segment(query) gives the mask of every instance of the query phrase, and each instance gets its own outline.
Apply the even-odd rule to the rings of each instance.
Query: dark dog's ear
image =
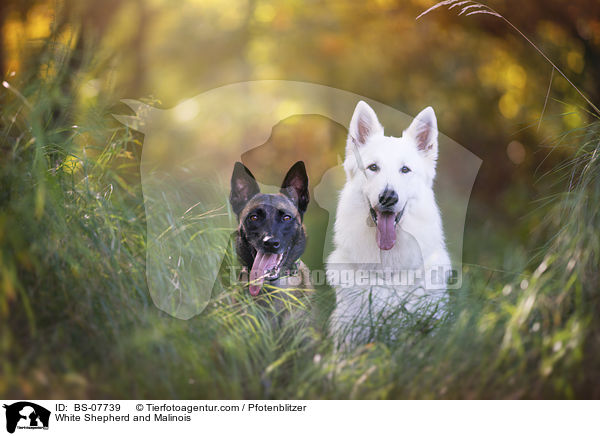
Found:
[[[306,171],[305,166],[303,161],[297,161],[290,169],[285,177],[281,187],[281,192],[287,196],[296,204],[296,205],[302,217],[307,208],[309,201],[308,177]]]
[[[236,162],[234,168],[231,180],[231,184],[230,203],[234,212],[238,215],[240,214],[244,207],[250,199],[260,192],[259,187],[254,177],[247,167],[245,167],[241,162]]]

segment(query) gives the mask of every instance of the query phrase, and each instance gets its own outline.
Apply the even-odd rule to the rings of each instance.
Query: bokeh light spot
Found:
[[[513,163],[517,165],[521,164],[525,161],[526,153],[525,147],[520,142],[515,140],[516,141],[512,141],[507,145],[506,152],[509,158]]]

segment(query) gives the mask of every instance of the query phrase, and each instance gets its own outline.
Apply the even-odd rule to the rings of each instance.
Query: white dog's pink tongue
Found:
[[[273,253],[265,253],[261,251],[258,251],[254,260],[250,274],[250,283],[249,290],[252,296],[258,295],[263,285],[265,275],[277,265],[278,255]]]
[[[395,221],[395,213],[383,212],[384,213],[377,211],[377,243],[380,249],[384,250],[388,250],[392,249],[394,245],[396,240]]]

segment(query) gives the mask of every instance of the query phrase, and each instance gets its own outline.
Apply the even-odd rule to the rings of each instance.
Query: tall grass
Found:
[[[206,312],[188,321],[176,320],[158,310],[150,300],[145,277],[146,226],[139,177],[140,137],[110,120],[118,96],[109,95],[86,106],[79,97],[81,71],[73,71],[68,55],[57,60],[51,44],[35,55],[20,75],[9,79],[0,93],[0,345],[1,354],[0,389],[1,397],[152,398],[503,398],[600,397],[597,372],[600,365],[598,308],[600,227],[599,122],[588,125],[583,136],[571,135],[570,140],[576,150],[571,162],[553,175],[563,187],[563,193],[552,198],[548,205],[528,217],[534,226],[544,217],[544,233],[554,235],[534,258],[525,246],[505,246],[503,253],[511,273],[491,272],[475,265],[465,266],[463,289],[452,293],[449,318],[431,330],[417,323],[406,323],[393,334],[346,352],[336,352],[325,330],[318,326],[273,325],[271,312],[255,302],[235,283],[218,283]],[[487,230],[476,229],[483,241]],[[51,63],[53,75],[43,74]]]

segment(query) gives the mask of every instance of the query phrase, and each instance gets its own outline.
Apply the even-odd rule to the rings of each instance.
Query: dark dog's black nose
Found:
[[[268,238],[263,241],[265,249],[269,249],[273,250],[274,249],[278,249],[280,246],[280,241],[276,239],[272,238]]]
[[[384,191],[380,194],[379,199],[379,204],[384,208],[392,208],[398,201],[398,194],[393,190],[386,187]]]

